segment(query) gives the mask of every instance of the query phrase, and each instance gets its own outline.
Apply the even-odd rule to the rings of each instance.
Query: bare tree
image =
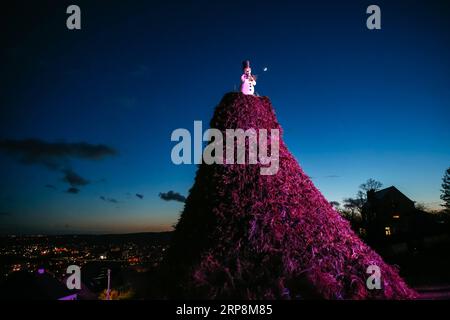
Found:
[[[374,179],[370,178],[366,182],[361,184],[357,193],[354,198],[348,198],[344,199],[344,203],[343,205],[344,209],[343,215],[348,218],[353,219],[361,217],[362,208],[367,200],[367,191],[373,190],[376,191],[380,190],[383,185],[382,183]]]
[[[446,171],[442,180],[443,181],[441,187],[442,187],[441,191],[442,193],[440,197],[440,199],[444,201],[444,204],[442,205],[445,209],[445,211],[450,212],[450,166]]]
[[[428,210],[425,204],[423,203],[415,203],[415,208],[422,211],[427,212],[428,212]]]
[[[372,190],[377,191],[381,189],[383,185],[382,183],[374,179],[370,178],[364,183],[360,185],[360,191],[357,193],[361,192],[364,192],[366,195],[367,191],[368,191]]]
[[[330,201],[330,203],[337,211],[340,207],[340,203],[337,201]]]

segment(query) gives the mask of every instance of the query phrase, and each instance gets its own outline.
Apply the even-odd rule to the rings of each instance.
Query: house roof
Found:
[[[23,271],[18,272],[15,272],[9,275],[8,279],[0,286],[0,297],[5,299],[12,300],[20,299],[29,300],[57,300],[69,296],[73,294],[66,286],[47,273],[41,274],[33,274]]]
[[[379,199],[383,199],[385,196],[391,192],[397,192],[401,193],[396,187],[392,186],[389,187],[384,189],[379,190],[374,193],[375,198]]]
[[[411,203],[415,203],[414,202],[406,196],[399,190],[395,187],[394,186],[390,186],[390,187],[376,191],[372,194],[372,200],[374,200],[377,202],[382,201],[390,194],[395,194],[411,202]],[[370,200],[368,198],[368,202],[364,203],[363,208],[366,208],[369,204]]]

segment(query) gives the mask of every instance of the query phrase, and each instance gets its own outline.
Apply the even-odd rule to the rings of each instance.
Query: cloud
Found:
[[[84,186],[90,183],[89,182],[89,181],[79,175],[72,170],[70,169],[65,169],[67,170],[63,170],[63,171],[65,175],[63,179],[63,181],[67,182],[69,184],[73,187],[80,186]]]
[[[58,190],[57,189],[54,185],[50,184],[46,184],[45,187],[46,188],[54,190]]]
[[[119,203],[119,201],[113,198],[109,198],[102,196],[98,197],[102,200],[106,202],[115,203],[115,204]]]
[[[71,186],[66,192],[75,194],[80,191],[78,187],[84,186],[90,183],[90,181],[80,176],[70,168],[70,159],[83,159],[95,161],[100,160],[108,156],[113,156],[117,154],[117,151],[111,147],[101,144],[90,144],[85,142],[71,143],[59,142],[51,143],[38,139],[30,139],[18,140],[6,139],[0,141],[0,151],[10,155],[17,159],[20,163],[28,165],[42,165],[50,170],[61,171],[64,175],[63,180]],[[53,185],[46,185],[47,188],[56,189]]]
[[[138,193],[134,194],[136,195],[136,197],[140,198],[138,199],[143,199],[144,197],[144,195]]]
[[[72,187],[68,188],[66,192],[69,193],[74,194],[78,194],[80,190],[81,189],[79,189],[75,187]]]
[[[0,140],[0,151],[2,151],[18,158],[19,162],[26,164],[38,164],[43,165],[52,170],[61,170],[61,168],[66,166],[70,158],[93,160],[99,160],[108,156],[112,156],[117,154],[116,150],[108,146],[100,144],[96,145],[83,142],[75,143],[67,143],[63,142],[51,143],[36,139],[12,140]]]
[[[178,193],[171,190],[165,193],[159,193],[159,197],[164,200],[167,201],[172,201],[185,202],[187,198]]]

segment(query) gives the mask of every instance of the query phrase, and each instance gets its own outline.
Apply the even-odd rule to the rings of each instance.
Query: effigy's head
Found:
[[[243,64],[243,68],[244,74],[249,75],[251,74],[250,61],[248,60],[244,60],[242,64]]]

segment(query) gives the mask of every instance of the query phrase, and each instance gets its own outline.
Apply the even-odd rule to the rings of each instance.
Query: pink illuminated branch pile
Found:
[[[294,157],[283,142],[282,133],[269,98],[235,93],[225,95],[215,111],[210,127],[221,129],[279,129],[281,138],[279,146],[280,167],[275,175],[260,175],[260,165],[200,165],[182,214],[178,222],[167,258],[169,277],[170,297],[198,298],[283,299],[410,299],[417,295],[403,281],[395,268],[387,264],[352,231],[348,222],[339,215],[303,171]],[[369,290],[365,284],[369,275],[365,272],[370,265],[377,265],[381,271],[381,289]]]

